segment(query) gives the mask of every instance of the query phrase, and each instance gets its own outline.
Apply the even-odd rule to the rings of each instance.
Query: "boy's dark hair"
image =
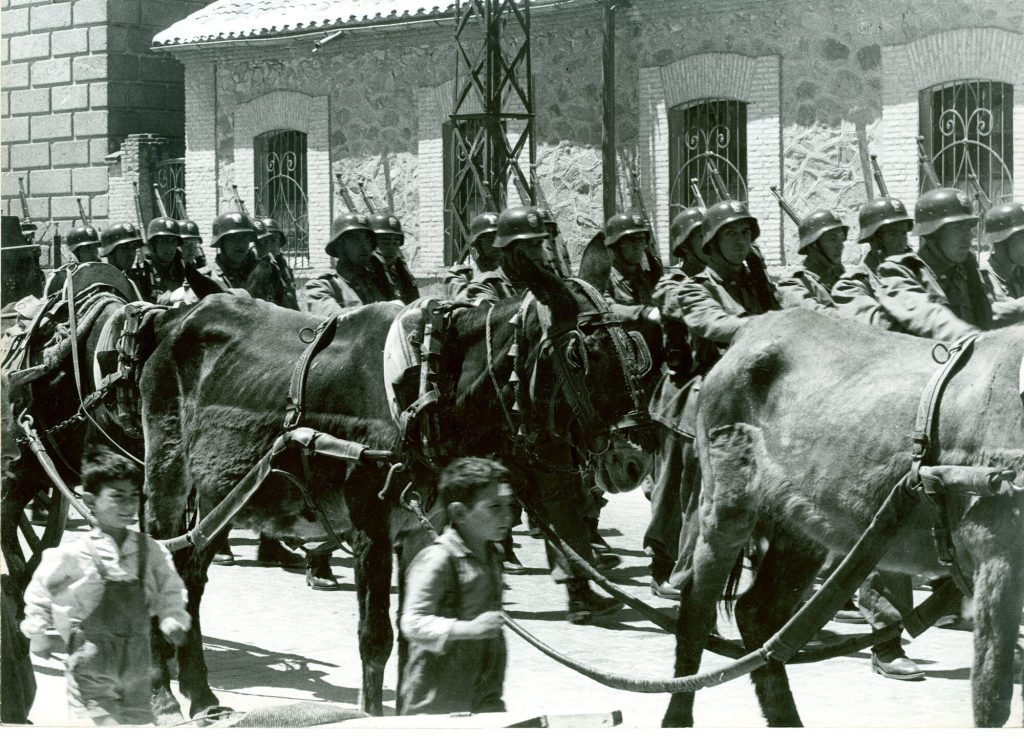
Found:
[[[83,460],[82,471],[82,484],[84,491],[96,494],[104,484],[116,481],[128,480],[141,490],[144,475],[138,465],[126,458],[105,449],[96,449],[86,453]]]
[[[495,483],[507,482],[510,474],[505,466],[493,460],[479,457],[467,457],[454,460],[442,471],[438,485],[439,494],[446,505],[457,501],[467,506],[472,506],[478,493]]]

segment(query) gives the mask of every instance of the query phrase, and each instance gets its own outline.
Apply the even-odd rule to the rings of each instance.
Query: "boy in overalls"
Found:
[[[154,722],[150,704],[150,640],[151,616],[157,616],[162,634],[175,645],[183,643],[191,620],[185,609],[185,589],[166,548],[146,535],[127,528],[138,516],[142,472],[128,460],[104,450],[88,456],[83,466],[83,497],[96,520],[96,526],[84,537],[67,540],[56,548],[46,551],[25,596],[26,605],[22,631],[30,639],[32,653],[44,658],[68,645],[67,677],[69,706],[73,716],[89,717],[96,725],[145,724]]]

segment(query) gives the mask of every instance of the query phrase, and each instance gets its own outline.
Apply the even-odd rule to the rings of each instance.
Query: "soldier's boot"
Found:
[[[623,604],[613,598],[600,596],[591,589],[589,583],[584,579],[576,579],[566,582],[569,594],[569,605],[567,619],[571,624],[592,624],[594,619],[609,614],[622,608]]]
[[[872,671],[887,678],[904,681],[916,681],[925,679],[925,673],[915,662],[907,657],[898,636],[892,639],[875,646],[872,652]]]
[[[330,568],[330,552],[314,553],[306,552],[306,570],[305,574],[306,584],[314,590],[319,590],[323,591],[340,589],[340,585]]]
[[[288,549],[279,541],[266,536],[262,532],[259,536],[259,542],[257,552],[257,560],[262,565],[288,567],[302,567],[305,561],[304,557]]]
[[[510,532],[506,537],[503,543],[503,571],[508,574],[522,574],[525,570],[525,568],[518,558],[514,551],[513,540]]]
[[[218,565],[229,566],[235,564],[235,558],[226,538],[222,545],[213,558],[213,563]]]

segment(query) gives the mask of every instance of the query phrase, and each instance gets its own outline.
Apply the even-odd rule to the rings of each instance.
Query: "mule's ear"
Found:
[[[611,256],[605,244],[603,231],[599,231],[588,243],[582,254],[577,276],[589,283],[601,292],[607,292],[610,286],[610,275],[612,263]]]
[[[185,277],[193,291],[200,300],[208,295],[223,293],[223,288],[210,278],[200,272],[193,266],[189,265],[185,265]]]

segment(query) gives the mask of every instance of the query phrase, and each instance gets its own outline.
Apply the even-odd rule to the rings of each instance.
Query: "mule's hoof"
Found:
[[[200,711],[192,716],[192,720],[195,726],[200,727],[205,727],[234,715],[236,711],[230,707],[219,705],[214,705]]]
[[[874,672],[890,679],[906,681],[916,681],[925,679],[925,673],[915,662],[904,655],[900,655],[888,660],[880,658],[872,653],[872,668]]]

